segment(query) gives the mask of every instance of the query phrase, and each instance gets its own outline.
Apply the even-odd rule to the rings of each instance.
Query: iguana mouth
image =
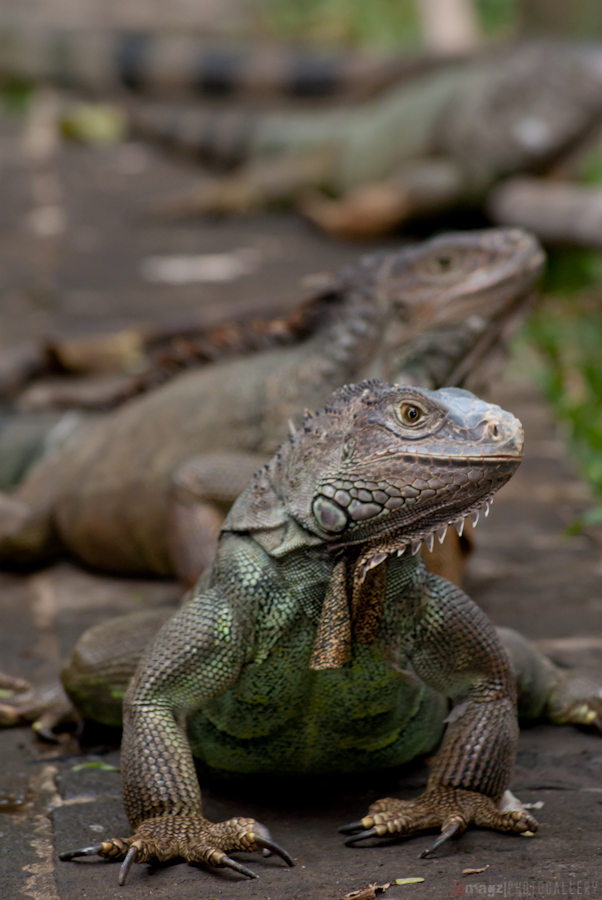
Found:
[[[412,556],[416,555],[424,543],[429,552],[433,550],[435,538],[442,544],[450,527],[454,526],[459,536],[462,535],[466,519],[470,517],[473,527],[476,527],[482,512],[487,518],[493,501],[494,491],[485,498],[481,498],[471,507],[454,519],[418,534],[414,537],[406,540],[400,535],[399,542],[395,540],[395,536],[391,535],[385,545],[379,544],[371,554],[369,549],[358,561],[355,569],[354,578],[355,583],[359,585],[363,583],[369,571],[384,562],[391,556],[402,556],[410,548]]]
[[[511,453],[495,455],[485,454],[481,456],[474,454],[470,456],[454,456],[453,463],[456,467],[464,464],[471,465],[481,464],[485,461],[488,463],[493,463],[510,461],[514,461],[522,459],[522,454],[514,454]],[[449,465],[450,458],[444,454],[434,454],[430,452],[424,456],[430,461],[440,459]]]

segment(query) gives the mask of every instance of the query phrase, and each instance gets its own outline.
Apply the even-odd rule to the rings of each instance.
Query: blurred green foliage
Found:
[[[558,295],[567,299],[567,304],[578,305],[580,292],[593,287],[602,282],[602,256],[599,252],[580,248],[563,248],[549,251],[546,271],[541,287],[544,294]]]
[[[577,179],[583,183],[595,185],[602,185],[602,131],[597,136],[584,152],[578,162],[576,175]]]
[[[516,27],[518,20],[518,0],[475,0],[475,5],[481,26],[485,34],[498,37],[506,36]]]
[[[263,6],[267,28],[277,37],[288,40],[366,46],[385,51],[400,49],[410,50],[419,48],[422,42],[415,0],[308,0],[260,0]],[[509,33],[515,25],[517,13],[517,0],[474,0],[483,31],[491,36],[503,36]]]
[[[3,112],[12,115],[21,115],[27,112],[33,92],[33,84],[28,80],[16,78],[5,78],[0,85],[0,102]]]
[[[542,287],[544,298],[538,310],[531,316],[523,335],[536,350],[539,362],[535,374],[558,418],[566,425],[570,448],[577,457],[583,474],[592,485],[598,504],[573,525],[572,531],[576,532],[585,524],[602,524],[602,253],[589,249],[566,248],[549,251],[547,268]],[[575,179],[587,184],[602,185],[602,139],[592,144],[575,163]]]
[[[575,523],[571,530],[576,533],[586,524],[602,524],[602,254],[587,250],[567,249],[552,252],[543,287],[544,299],[525,327],[522,338],[538,351],[535,376],[560,421],[565,424],[570,448],[577,458],[583,474],[591,484],[598,504]]]
[[[421,39],[414,0],[333,0],[262,0],[267,27],[278,37],[289,40],[370,46],[385,50],[418,47]]]
[[[602,184],[602,147],[597,146],[589,153],[582,163],[580,180],[585,183],[596,184]]]

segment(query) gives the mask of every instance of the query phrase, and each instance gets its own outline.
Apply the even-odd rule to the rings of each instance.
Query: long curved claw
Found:
[[[352,834],[357,831],[365,828],[363,820],[359,820],[340,827],[338,830],[339,833],[346,834]]]
[[[167,827],[165,818],[159,817],[141,822],[134,835],[129,838],[114,838],[96,845],[60,853],[60,860],[68,861],[80,856],[98,855],[102,857],[123,860],[119,875],[119,885],[124,886],[133,863],[144,863],[154,859],[165,861],[170,858],[181,857],[191,863],[200,863],[214,867],[227,867],[248,878],[258,878],[257,874],[242,864],[229,857],[225,851],[261,850],[278,855],[287,865],[294,866],[293,858],[272,839],[267,829],[253,819],[235,818],[222,823],[212,823],[198,815],[169,817]]]
[[[521,834],[528,830],[537,831],[537,823],[524,809],[503,809],[490,797],[479,792],[433,784],[426,792],[414,800],[406,801],[388,797],[378,801],[370,806],[369,815],[362,820],[363,825],[374,823],[373,827],[354,835],[345,841],[347,846],[353,846],[367,839],[408,836],[429,830],[440,829],[440,833],[432,845],[420,854],[421,859],[427,857],[451,837],[461,834],[471,822],[478,827],[490,828],[505,833]],[[344,830],[352,830],[359,823],[353,823]]]
[[[433,852],[445,842],[455,835],[461,829],[461,823],[456,820],[444,829],[431,846],[422,852],[419,856],[419,858],[425,858]]]
[[[220,866],[227,867],[232,869],[250,878],[258,878],[259,876],[249,868],[239,863],[227,856],[224,856],[220,861]]]
[[[276,843],[269,839],[260,835],[255,834],[254,839],[255,843],[260,846],[277,855],[291,867],[294,867],[294,862],[291,856],[281,847]]]
[[[55,734],[48,728],[36,722],[32,724],[32,728],[36,735],[42,740],[48,743],[58,744],[60,742],[56,734]]]
[[[122,886],[124,885],[130,870],[133,864],[136,860],[138,849],[134,844],[129,849],[121,866],[119,874],[119,885]]]
[[[63,852],[59,854],[59,859],[62,861],[69,861],[75,858],[99,854],[102,849],[102,844],[98,844],[96,845]]]
[[[346,840],[345,842],[345,846],[352,846],[362,840],[373,837],[380,837],[379,833],[376,827],[374,827],[367,830],[361,832]]]

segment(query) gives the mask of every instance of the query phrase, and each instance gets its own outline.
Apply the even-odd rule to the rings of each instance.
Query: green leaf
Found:
[[[407,878],[395,879],[395,884],[398,885],[411,884],[424,882],[426,880],[421,877],[409,877]]]
[[[588,510],[580,516],[567,528],[565,533],[569,536],[581,535],[583,528],[589,525],[602,525],[602,506],[597,506]]]
[[[75,765],[70,769],[75,772],[86,769],[98,769],[102,771],[113,772],[121,772],[120,768],[104,762],[102,761],[90,761],[88,762],[82,763]]]

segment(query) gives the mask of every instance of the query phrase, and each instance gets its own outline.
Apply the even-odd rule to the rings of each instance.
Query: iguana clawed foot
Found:
[[[548,699],[546,710],[547,717],[553,722],[559,724],[570,724],[592,726],[602,733],[602,679],[598,670],[583,668],[559,670],[557,682],[551,690]]]
[[[230,858],[227,854],[233,851],[252,851],[265,850],[277,854],[290,866],[294,865],[292,858],[285,850],[272,841],[268,829],[251,818],[235,818],[215,824],[200,816],[190,815],[186,816],[166,816],[147,820],[140,825],[132,837],[124,839],[116,838],[97,845],[60,854],[60,860],[68,861],[81,856],[98,855],[105,858],[124,859],[120,872],[119,884],[123,886],[133,862],[144,863],[153,860],[163,862],[176,857],[181,857],[191,863],[201,863],[215,867],[228,867],[250,878],[258,877],[252,870]]]
[[[79,723],[80,718],[66,694],[61,683],[57,681],[49,684],[35,687],[23,679],[15,678],[0,672],[0,727],[10,727],[31,722],[33,729],[41,739],[51,742],[57,742],[58,738],[53,732],[54,727],[69,723]]]
[[[523,810],[501,811],[490,797],[471,791],[442,787],[437,787],[427,791],[415,800],[409,801],[387,798],[378,801],[369,807],[369,815],[361,820],[342,827],[339,832],[354,835],[345,842],[348,847],[368,838],[411,834],[440,827],[441,833],[437,839],[420,857],[425,857],[454,835],[462,833],[470,823],[495,830],[520,834],[528,831],[535,832],[538,826],[534,818]]]

